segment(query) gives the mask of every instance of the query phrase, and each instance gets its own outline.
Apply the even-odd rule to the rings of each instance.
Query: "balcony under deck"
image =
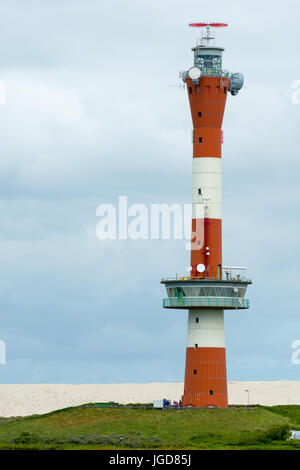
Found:
[[[184,309],[189,308],[211,308],[209,307],[224,309],[249,309],[249,299],[240,298],[210,297],[184,297],[180,298],[176,297],[170,297],[163,299],[163,308],[180,308]]]

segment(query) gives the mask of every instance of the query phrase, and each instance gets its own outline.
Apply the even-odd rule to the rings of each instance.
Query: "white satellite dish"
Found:
[[[238,292],[238,288],[237,287],[233,287],[235,288],[233,289],[236,294]]]
[[[201,74],[201,70],[197,67],[191,67],[188,71],[187,73],[190,79],[191,78],[193,80],[198,80],[200,78]]]
[[[197,271],[201,273],[205,271],[205,265],[202,264],[198,264],[197,267]]]
[[[192,270],[192,266],[187,266],[186,270],[187,272],[191,272]]]

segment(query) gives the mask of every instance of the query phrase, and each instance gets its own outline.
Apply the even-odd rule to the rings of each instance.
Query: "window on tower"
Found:
[[[210,390],[209,393],[210,396],[213,396],[213,390]]]
[[[196,317],[195,319],[195,323],[199,323],[199,317]]]
[[[189,87],[189,93],[192,94],[192,87]]]
[[[202,193],[202,192],[201,188],[198,188],[198,195],[201,195]]]
[[[199,143],[202,143],[202,137],[199,137]]]
[[[196,342],[194,346],[196,350],[197,348],[198,350],[198,344]]]
[[[197,369],[194,369],[193,372],[194,375],[197,375]]]
[[[199,111],[198,114],[199,118],[200,117],[202,116],[202,112]]]

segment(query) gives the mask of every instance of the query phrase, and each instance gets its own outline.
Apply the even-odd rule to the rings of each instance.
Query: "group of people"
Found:
[[[171,401],[166,399],[163,399],[163,408],[164,410],[169,409],[169,408],[171,405]],[[174,400],[172,405],[174,409],[181,408],[182,406],[182,404],[181,399],[179,402]]]

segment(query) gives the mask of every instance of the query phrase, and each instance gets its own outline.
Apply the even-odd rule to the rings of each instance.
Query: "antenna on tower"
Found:
[[[203,28],[201,37],[200,41],[200,45],[203,46],[209,46],[211,45],[210,41],[214,41],[215,37],[212,34],[211,28],[221,28],[226,27],[229,25],[226,23],[222,23],[212,22],[210,23],[200,22],[198,23],[190,23],[189,26],[192,27]]]

